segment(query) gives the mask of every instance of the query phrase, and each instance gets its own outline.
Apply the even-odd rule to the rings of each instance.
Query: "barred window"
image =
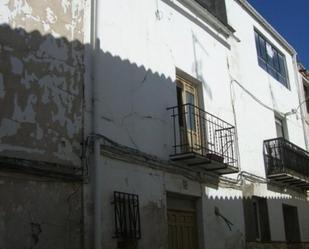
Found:
[[[255,29],[255,39],[258,58],[258,62],[260,66],[282,84],[286,87],[289,88],[287,72],[286,65],[286,60],[284,55],[273,45],[262,35],[257,31]]]

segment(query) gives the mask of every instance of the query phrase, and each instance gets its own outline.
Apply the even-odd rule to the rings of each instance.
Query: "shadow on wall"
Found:
[[[41,35],[38,31],[28,32],[21,28],[13,29],[7,25],[0,25],[0,194],[1,198],[0,209],[0,249],[28,249],[41,248],[52,249],[56,248],[71,249],[81,248],[82,242],[82,182],[51,178],[51,174],[65,169],[66,176],[75,173],[68,169],[81,167],[80,159],[81,151],[83,114],[84,60],[85,46],[78,41],[69,41],[65,38],[56,38],[51,35]],[[32,167],[31,173],[39,173],[42,177],[37,177],[30,174],[24,174]]]
[[[51,172],[58,171],[62,168],[81,167],[82,146],[85,135],[86,115],[91,115],[90,85],[85,82],[86,75],[85,59],[92,51],[90,45],[76,41],[70,41],[63,37],[59,38],[49,34],[44,36],[39,31],[27,32],[21,28],[14,29],[7,25],[0,25],[0,159],[14,159],[10,169],[18,172],[18,176],[12,173],[4,172],[9,166],[0,161],[2,178],[0,182],[2,191],[0,209],[0,249],[37,248],[44,242],[44,248],[80,248],[82,236],[92,236],[90,231],[86,231],[87,235],[82,234],[81,222],[82,218],[81,183],[66,181],[45,179],[51,176]],[[100,48],[96,49],[98,88],[96,100],[101,107],[98,125],[102,133],[121,143],[128,143],[131,147],[142,148],[152,154],[160,153],[168,155],[170,131],[170,115],[165,108],[176,104],[176,90],[172,80],[128,61],[104,52]],[[28,166],[37,167],[44,179],[22,174]],[[90,218],[93,212],[91,202],[87,214]],[[140,137],[140,131],[147,129],[145,134]]]
[[[111,54],[108,52],[102,52],[99,41],[97,41],[96,60],[97,69],[95,76],[97,80],[94,100],[95,99],[99,108],[97,115],[97,125],[99,132],[118,143],[164,159],[168,159],[172,149],[172,119],[166,108],[177,105],[176,92],[176,86],[173,80],[165,75],[151,70],[142,65],[140,66],[127,60]]]
[[[82,139],[84,72],[84,56],[85,46],[78,41],[69,41],[65,38],[56,38],[51,35],[41,35],[38,31],[28,32],[21,28],[13,29],[7,25],[0,25],[0,32],[0,150],[1,156],[27,159],[57,163],[70,166],[80,166],[81,145]]]
[[[82,191],[80,183],[76,183],[56,181],[33,177],[29,177],[19,174],[0,174],[0,194],[1,198],[0,209],[0,249],[31,249],[40,248],[53,249],[57,248],[70,249],[77,249],[81,248],[83,236],[82,222],[82,210],[81,206],[82,202]]]
[[[79,166],[84,136],[83,132],[85,116],[84,107],[91,114],[91,101],[84,96],[90,96],[90,86],[85,83],[85,58],[91,51],[90,44],[82,44],[78,41],[69,41],[65,38],[56,38],[51,35],[42,35],[36,31],[29,33],[22,29],[12,29],[6,25],[1,25],[0,30],[0,153],[1,157],[12,157]],[[96,82],[97,86],[95,100],[100,108],[97,116],[99,131],[117,142],[153,155],[167,158],[172,148],[172,127],[170,115],[165,108],[177,105],[175,84],[172,79],[109,53],[102,51],[98,43],[96,54]],[[2,201],[0,207],[0,233],[5,235],[0,243],[0,248],[6,249],[21,248],[21,244],[27,248],[37,248],[44,240],[44,248],[79,248],[81,235],[81,192],[78,184],[45,183],[40,179],[18,179],[12,180],[4,177],[1,181]],[[218,233],[214,230],[214,238],[223,230],[229,235],[232,228],[233,234],[227,242],[231,248],[244,238],[240,230],[233,230],[230,223],[237,223],[232,205],[242,208],[242,199],[234,200],[221,198],[208,200],[208,211],[211,216],[210,224],[216,224]],[[146,204],[142,208],[144,216],[150,216],[155,224],[152,206]],[[285,200],[281,197],[277,200],[269,200],[277,203],[273,207],[281,205],[282,201],[295,206],[294,200]],[[12,234],[22,234],[22,238],[10,239]],[[301,213],[305,213],[307,203],[303,202]],[[149,229],[149,237],[153,236],[153,230]],[[277,209],[268,208],[275,214]],[[93,211],[90,207],[89,217]]]
[[[28,159],[63,164],[77,167],[81,165],[82,144],[84,135],[85,121],[85,107],[89,114],[91,110],[91,100],[84,99],[90,97],[91,82],[85,83],[86,71],[85,59],[91,52],[91,46],[87,44],[82,44],[78,41],[69,41],[65,38],[56,38],[51,35],[41,35],[37,30],[29,33],[20,28],[14,30],[7,25],[1,25],[0,33],[0,106],[5,108],[0,108],[0,155],[8,157]],[[170,131],[171,120],[166,108],[177,104],[175,85],[171,79],[129,61],[102,51],[98,43],[98,47],[95,52],[96,62],[96,100],[99,107],[98,126],[101,133],[106,134],[112,139],[135,148],[142,148],[148,153],[168,156],[171,130]],[[145,130],[144,135],[141,135],[141,130]]]

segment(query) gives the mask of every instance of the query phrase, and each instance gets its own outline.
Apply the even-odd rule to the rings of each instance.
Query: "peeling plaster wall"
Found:
[[[5,0],[0,3],[0,132],[0,155],[21,158],[80,166],[80,162],[82,135],[83,105],[84,63],[84,12],[83,8],[86,1],[71,1],[63,0],[59,1],[13,0]]]
[[[83,118],[85,63],[84,24],[84,6],[88,0],[5,0],[0,2],[0,157],[10,157],[33,163],[37,161],[77,167],[81,167],[81,144],[83,140]],[[83,247],[83,232],[82,183],[51,179],[48,175],[37,177],[26,174],[4,173],[1,169],[0,182],[0,249],[20,249],[49,248],[78,249]],[[56,168],[61,174],[61,168]],[[44,163],[38,164],[43,167]]]
[[[81,221],[81,198],[82,192],[80,184],[76,184],[56,182],[51,181],[44,178],[32,178],[21,175],[5,175],[1,174],[0,179],[0,194],[1,198],[0,213],[0,249],[18,249],[22,248],[29,249],[41,248],[52,249],[58,248],[65,249],[77,249],[82,248],[81,237],[82,230]]]

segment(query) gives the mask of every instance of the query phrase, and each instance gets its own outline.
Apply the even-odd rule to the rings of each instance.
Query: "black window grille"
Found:
[[[260,66],[261,67],[273,77],[286,87],[289,88],[287,72],[285,56],[272,44],[262,35],[256,30],[255,31],[255,36],[256,46],[258,58],[258,62]]]
[[[115,221],[115,238],[126,240],[137,240],[141,238],[140,214],[139,207],[139,199],[138,195],[114,191],[114,200],[113,205],[114,203]]]

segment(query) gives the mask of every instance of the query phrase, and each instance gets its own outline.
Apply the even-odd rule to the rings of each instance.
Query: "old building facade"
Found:
[[[0,4],[0,108],[0,155],[1,161],[0,248],[106,248],[110,249],[123,248],[153,249],[309,248],[309,220],[307,194],[309,183],[306,119],[303,105],[305,90],[300,90],[302,85],[298,71],[295,51],[245,0],[132,0],[128,1],[86,0],[63,1],[7,0]]]
[[[0,143],[0,191],[1,195],[0,212],[0,248],[4,249],[27,248],[82,248],[83,237],[82,182],[81,144],[83,140],[83,95],[85,67],[84,58],[84,1],[23,1],[9,0],[0,2]]]
[[[194,248],[286,248],[291,244],[296,248],[304,248],[309,238],[308,207],[306,190],[308,186],[307,169],[308,154],[305,150],[305,138],[302,117],[292,111],[299,105],[297,64],[295,50],[245,1],[112,1],[98,1],[96,36],[103,54],[96,53],[95,92],[95,113],[97,153],[95,168],[100,183],[97,187],[97,227],[101,233],[96,233],[97,243],[104,248]]]

